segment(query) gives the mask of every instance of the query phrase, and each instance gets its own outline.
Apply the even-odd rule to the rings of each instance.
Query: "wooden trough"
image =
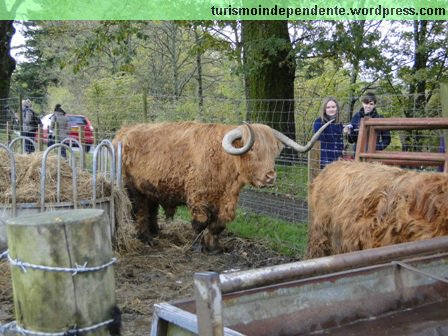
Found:
[[[318,335],[348,336],[353,335],[448,335],[448,236],[429,240],[396,245],[264,268],[220,275],[212,272],[199,273],[195,274],[195,299],[156,304],[150,336],[187,335],[255,335],[259,336]]]

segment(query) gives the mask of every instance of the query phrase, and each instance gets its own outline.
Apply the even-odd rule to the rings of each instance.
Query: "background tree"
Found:
[[[247,102],[247,120],[252,121],[263,121],[295,140],[294,101],[294,83],[296,66],[292,51],[292,47],[289,35],[287,21],[242,21],[243,62],[245,77],[245,90]]]
[[[407,99],[403,99],[402,104],[402,110],[405,117],[436,117],[434,110],[429,107],[434,94],[439,87],[439,83],[442,77],[448,74],[448,55],[446,46],[448,45],[448,28],[445,21],[421,21],[402,21],[394,32],[395,38],[397,42],[392,50],[395,56],[393,60],[394,66],[398,69],[397,76],[400,80],[403,87],[403,91],[407,91]],[[407,132],[402,141],[402,149],[405,151],[420,151],[426,138],[422,132],[413,131]]]
[[[381,51],[386,48],[385,41],[381,34],[382,21],[369,21],[361,20],[359,21],[342,21],[335,24],[333,35],[333,42],[334,62],[339,66],[344,66],[350,77],[350,84],[348,94],[348,120],[352,117],[355,104],[364,92],[374,87],[375,83],[386,74],[391,73],[385,63],[384,56]],[[362,71],[365,77],[367,72],[370,78],[367,85],[357,85]]]
[[[11,55],[11,43],[12,37],[15,33],[14,22],[13,20],[0,20],[0,76],[3,80],[0,80],[0,99],[5,99],[9,97],[10,83],[11,78],[12,74],[16,67],[16,63],[14,59]],[[2,9],[0,4],[0,10],[5,10]]]

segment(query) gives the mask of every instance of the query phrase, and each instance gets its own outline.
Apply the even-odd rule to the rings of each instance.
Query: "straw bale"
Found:
[[[16,203],[33,203],[40,204],[41,169],[43,153],[38,152],[31,154],[15,154],[16,170]],[[55,155],[50,154],[47,159],[46,166],[45,203],[73,202],[73,192],[72,169],[67,160],[59,158]],[[114,188],[113,193],[115,208],[116,230],[114,239],[114,247],[118,252],[135,251],[140,248],[140,244],[135,238],[136,234],[131,213],[131,203],[125,191]],[[11,177],[11,167],[6,151],[0,151],[0,204],[10,204],[12,192]],[[92,174],[88,171],[77,168],[77,200],[92,200]],[[111,184],[104,174],[97,174],[96,199],[111,196]],[[60,195],[58,200],[57,193],[57,179],[58,163],[60,167]]]

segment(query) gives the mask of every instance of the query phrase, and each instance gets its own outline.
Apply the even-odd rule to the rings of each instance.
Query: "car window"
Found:
[[[84,117],[80,116],[69,116],[69,124],[74,125],[87,125],[87,123]]]

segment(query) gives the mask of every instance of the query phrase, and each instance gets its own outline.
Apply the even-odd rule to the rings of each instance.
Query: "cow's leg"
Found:
[[[126,184],[127,191],[132,205],[132,213],[136,224],[137,234],[139,239],[145,242],[147,242],[149,238],[149,234],[146,229],[148,217],[148,211],[146,208],[146,200],[144,195],[134,188],[132,184]]]
[[[219,243],[219,236],[223,230],[224,230],[226,225],[223,222],[219,221],[214,221],[209,224],[207,233],[205,234],[204,239],[204,243],[206,251],[212,254],[222,252],[222,249]]]
[[[149,231],[152,236],[154,236],[158,235],[159,231],[158,218],[159,204],[156,202],[152,201],[148,201],[148,214],[149,212],[148,225]]]
[[[210,212],[205,209],[201,207],[197,207],[193,206],[194,207],[190,207],[190,214],[192,218],[191,224],[194,231],[198,236],[208,227],[210,220]],[[203,242],[204,238],[200,239],[197,237],[193,243],[192,249],[195,251],[202,251],[203,249],[202,240]]]
[[[150,243],[154,235],[158,233],[157,214],[158,204],[151,203],[145,195],[134,188],[130,185],[128,185],[127,188],[130,199],[131,200],[133,213],[136,224],[137,233],[138,239],[145,243]]]
[[[147,200],[143,197],[139,198],[135,198],[133,201],[133,209],[134,209],[136,225],[138,238],[142,241],[146,243],[150,243],[152,238],[150,233],[148,224],[149,220],[149,213],[148,204]]]

